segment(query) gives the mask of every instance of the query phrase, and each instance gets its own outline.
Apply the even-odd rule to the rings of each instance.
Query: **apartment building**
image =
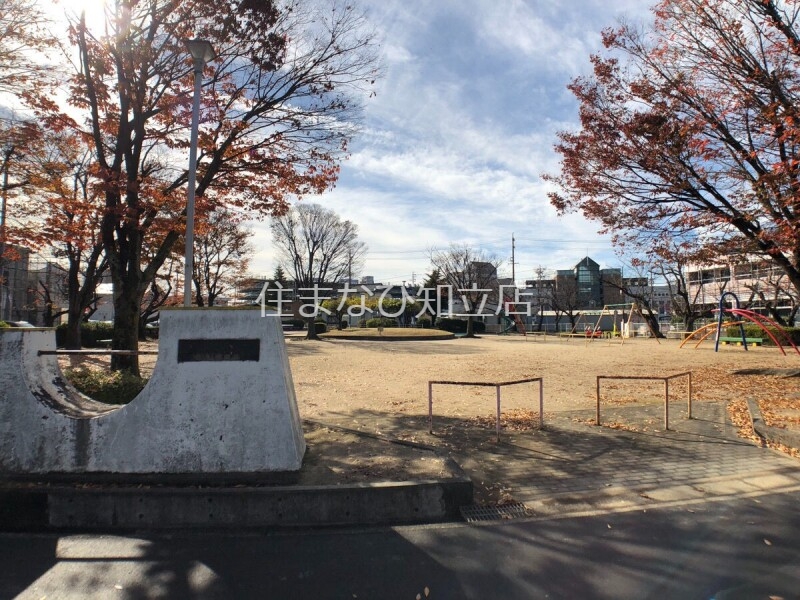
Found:
[[[697,305],[709,310],[716,308],[719,304],[720,297],[726,292],[733,292],[739,299],[742,306],[755,310],[765,310],[767,303],[778,307],[779,312],[789,313],[793,305],[797,302],[796,293],[782,270],[768,261],[757,259],[724,265],[690,265],[686,271],[689,297]]]

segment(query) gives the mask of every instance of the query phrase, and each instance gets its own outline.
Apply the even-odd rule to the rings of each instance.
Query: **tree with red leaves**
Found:
[[[112,0],[106,4],[103,30],[93,30],[82,17],[69,25],[75,70],[62,86],[68,86],[70,107],[59,105],[52,90],[40,85],[26,90],[25,98],[44,128],[71,132],[77,144],[85,144],[96,157],[90,176],[103,198],[101,235],[114,287],[115,328],[112,349],[135,350],[142,297],[185,231],[187,164],[192,107],[193,65],[183,42],[191,38],[210,40],[218,55],[204,70],[196,188],[198,214],[209,214],[214,207],[229,206],[254,218],[284,213],[291,198],[324,192],[335,182],[357,119],[361,100],[377,73],[376,37],[352,3],[294,0],[287,3],[245,0],[144,0]],[[112,367],[138,372],[138,357],[113,356]]]
[[[685,260],[706,261],[748,255],[762,256],[782,269],[793,286],[800,291],[800,15],[800,3],[793,0],[662,0],[654,10],[654,26],[645,30],[626,24],[602,34],[606,53],[592,57],[593,75],[576,79],[569,87],[580,102],[580,131],[560,133],[561,173],[547,178],[561,188],[549,195],[552,203],[562,213],[579,210],[588,218],[601,222],[603,232],[614,232],[617,245],[660,250],[668,261],[673,249]]]
[[[55,40],[49,31],[53,25],[46,12],[46,7],[36,0],[0,0],[0,92],[13,94],[18,93],[21,86],[27,85],[30,80],[46,77],[48,72],[48,61],[35,59],[36,53],[50,51],[55,44]]]

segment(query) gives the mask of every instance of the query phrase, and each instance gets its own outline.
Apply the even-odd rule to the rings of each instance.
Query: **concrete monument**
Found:
[[[0,475],[64,474],[179,474],[183,475],[248,474],[300,470],[305,446],[280,318],[272,314],[262,318],[260,308],[249,309],[179,308],[161,311],[158,361],[147,385],[133,401],[121,408],[98,403],[79,393],[63,378],[54,355],[40,353],[56,349],[53,329],[0,329]]]

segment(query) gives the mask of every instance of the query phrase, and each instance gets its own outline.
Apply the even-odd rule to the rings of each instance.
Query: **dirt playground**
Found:
[[[300,338],[286,338],[301,416],[305,418],[342,420],[363,411],[408,415],[428,415],[428,381],[437,380],[498,383],[530,378],[543,378],[545,413],[590,410],[595,406],[597,376],[619,376],[664,377],[691,371],[694,401],[727,400],[767,394],[800,397],[800,377],[782,378],[760,374],[736,375],[739,371],[800,370],[800,356],[791,349],[785,357],[778,348],[728,345],[715,352],[713,342],[705,341],[696,348],[692,341],[679,349],[680,341],[639,338],[624,340],[595,340],[498,336],[485,336],[480,338],[422,342],[326,341],[311,342]],[[469,418],[493,413],[495,409],[495,388],[434,386],[434,415]],[[615,403],[638,402],[663,402],[664,384],[660,381],[604,380],[601,389],[602,402]],[[502,388],[502,410],[538,409],[538,383],[530,383]],[[686,397],[685,378],[670,380],[670,399]]]
[[[785,356],[776,347],[721,346],[717,353],[712,342],[690,343],[680,349],[678,340],[631,339],[591,340],[487,335],[479,338],[436,341],[365,341],[331,340],[308,341],[298,334],[289,334],[286,343],[300,414],[304,421],[308,451],[298,484],[321,485],[389,480],[426,479],[451,476],[444,456],[463,456],[494,446],[496,395],[495,387],[434,385],[433,410],[437,435],[428,435],[428,382],[434,380],[499,383],[535,378],[542,379],[545,421],[567,418],[591,424],[596,402],[597,376],[666,377],[691,371],[693,402],[724,401],[730,408],[730,415],[737,425],[747,424],[745,398],[757,398],[767,421],[776,426],[800,428],[800,355],[793,351]],[[539,388],[537,382],[502,387],[503,429],[521,431],[534,428],[538,419]],[[628,380],[604,380],[601,389],[602,406],[650,405],[659,411],[664,401],[664,381]],[[687,377],[670,379],[670,409],[677,419],[686,408]],[[496,502],[503,483],[488,479],[476,481],[476,498]],[[107,356],[60,358],[62,368],[79,363],[97,368],[107,368]],[[402,440],[440,448],[438,457],[387,441]],[[156,356],[141,356],[143,375],[149,375]],[[155,343],[144,343],[140,349],[154,350]],[[741,434],[758,442],[744,427]]]

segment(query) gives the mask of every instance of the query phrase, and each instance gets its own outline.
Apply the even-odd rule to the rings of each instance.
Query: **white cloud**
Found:
[[[352,157],[344,164],[338,188],[316,200],[358,224],[370,249],[366,273],[396,282],[427,271],[426,249],[446,246],[451,242],[467,242],[489,250],[503,258],[510,257],[512,231],[517,239],[517,279],[532,278],[534,267],[570,268],[588,253],[603,266],[619,266],[607,238],[596,235],[598,226],[577,215],[558,217],[546,197],[552,186],[539,178],[543,172],[557,173],[559,157],[553,150],[557,131],[577,127],[577,107],[566,86],[572,78],[589,71],[589,54],[599,50],[599,30],[615,24],[618,15],[647,19],[650,11],[633,0],[568,3],[540,0],[507,0],[491,3],[480,0],[443,0],[427,3],[410,3],[399,0],[366,0],[365,4],[383,38],[385,78],[378,83],[377,96],[367,101],[365,127],[353,144]],[[266,249],[256,263],[271,257]]]

